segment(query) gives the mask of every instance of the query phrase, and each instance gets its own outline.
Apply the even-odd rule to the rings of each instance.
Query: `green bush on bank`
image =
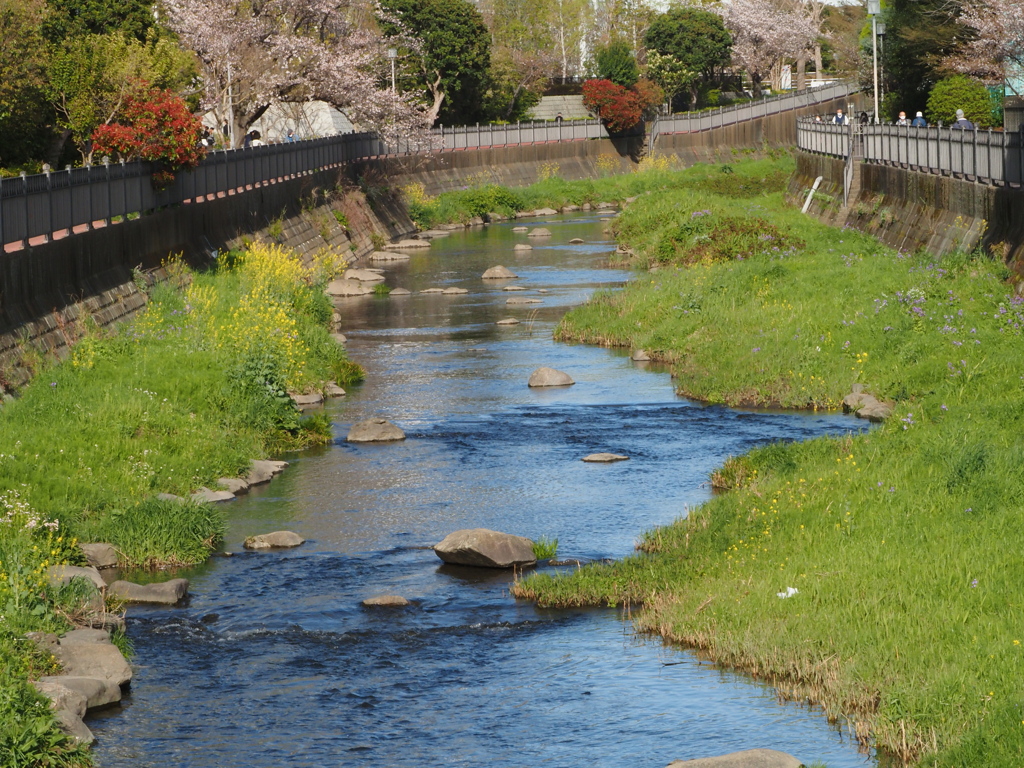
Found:
[[[730,488],[674,524],[646,533],[636,555],[610,565],[594,565],[564,576],[536,575],[518,583],[515,594],[550,604],[645,604],[639,625],[772,681],[793,698],[820,702],[831,716],[848,717],[857,736],[906,761],[929,766],[1017,766],[1024,755],[1024,698],[1017,685],[1024,667],[1024,617],[1017,608],[1024,598],[1024,566],[1016,550],[1024,532],[1021,336],[1024,331],[1024,305],[1007,284],[1003,265],[960,253],[943,259],[894,252],[860,233],[827,228],[785,206],[778,194],[751,201],[680,189],[640,200],[624,212],[615,225],[640,264],[658,263],[619,293],[604,293],[566,316],[557,334],[563,339],[643,348],[671,361],[680,391],[707,401],[834,408],[854,383],[895,404],[895,415],[869,434],[763,447],[729,461],[714,477],[716,486]],[[706,258],[700,232],[677,233],[700,210],[712,221],[761,220],[798,246],[750,253],[742,242],[726,257]]]
[[[200,486],[216,487],[217,478],[245,475],[251,461],[279,450],[323,442],[331,437],[326,417],[301,417],[288,392],[314,390],[330,379],[349,384],[362,376],[327,330],[333,307],[322,290],[341,262],[325,253],[308,267],[286,249],[255,244],[245,251],[225,255],[218,270],[193,275],[171,263],[172,280],[185,288],[155,287],[145,312],[132,324],[113,331],[88,330],[62,364],[37,362],[36,376],[16,400],[0,408],[0,671],[0,764],[30,767],[88,765],[88,752],[73,746],[57,730],[47,704],[26,682],[51,670],[23,635],[34,630],[62,632],[70,628],[83,600],[73,586],[57,589],[46,583],[48,566],[82,561],[77,541],[108,541],[118,547],[124,565],[181,565],[202,562],[223,537],[224,510],[207,504],[156,500],[161,491],[186,497]]]

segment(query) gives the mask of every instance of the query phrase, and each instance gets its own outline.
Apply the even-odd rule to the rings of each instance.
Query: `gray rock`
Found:
[[[580,210],[580,207],[576,205],[570,204],[571,205],[566,205],[561,208],[561,213],[567,213],[576,212]]]
[[[541,289],[537,289],[537,293],[544,294],[549,293],[549,290],[544,288],[539,288]]]
[[[485,224],[485,222],[482,216],[474,216],[467,222],[467,226],[481,226]]]
[[[851,387],[851,392],[854,394],[860,394],[864,392],[864,387],[862,383],[854,383]]]
[[[506,568],[522,565],[531,565],[536,562],[533,552],[531,540],[524,537],[479,528],[460,530],[452,533],[434,547],[435,553],[446,563],[481,567]]]
[[[528,232],[529,227],[523,226],[517,226],[510,229],[514,233],[523,233]]]
[[[605,452],[601,452],[599,453],[591,454],[583,458],[581,461],[593,463],[608,463],[629,460],[629,456]]]
[[[573,379],[566,373],[547,367],[540,367],[533,372],[528,381],[528,386],[533,387],[567,386],[575,383]]]
[[[551,208],[541,208],[535,210],[534,213],[535,216],[550,216],[557,215],[559,212]]]
[[[400,250],[426,248],[430,247],[430,240],[418,240],[406,239],[390,245],[389,248],[393,250]]]
[[[105,706],[120,701],[122,697],[121,687],[109,680],[100,678],[62,675],[60,676],[49,676],[40,678],[36,685],[38,689],[39,684],[52,683],[60,685],[83,696],[86,700],[86,709],[92,709]]]
[[[690,760],[676,760],[669,764],[668,768],[802,768],[803,764],[800,760],[790,755],[779,751],[767,749],[753,749],[728,754],[723,756]]]
[[[216,491],[206,487],[202,487],[190,495],[191,499],[196,502],[201,503],[214,503],[235,500],[235,495],[229,491]]]
[[[537,304],[542,303],[542,300],[534,298],[515,296],[506,299],[506,305],[527,304]]]
[[[30,640],[40,650],[44,653],[54,654],[59,644],[59,639],[56,634],[47,632],[33,631],[25,634],[26,639]]]
[[[97,569],[102,569],[116,567],[118,563],[118,554],[116,548],[112,545],[108,543],[88,543],[79,545],[90,565]]]
[[[391,296],[406,296],[411,294],[411,291],[407,289],[398,287],[391,290],[389,294]]]
[[[631,196],[633,197],[629,197],[625,198],[624,203],[627,204],[631,204],[637,200],[637,196]]]
[[[174,494],[166,493],[160,493],[156,495],[156,499],[163,501],[183,502],[186,500],[182,497],[178,496]]]
[[[872,422],[881,422],[890,417],[893,412],[892,406],[883,402],[875,401],[874,403],[865,405],[857,411],[856,416],[862,419],[866,419]]]
[[[519,324],[521,322],[515,318],[506,318],[499,321],[495,324],[508,326],[515,325]]]
[[[438,226],[438,230],[439,229],[446,231],[453,231],[464,228],[464,226],[460,224],[456,223],[446,223]]]
[[[638,349],[633,352],[631,356],[631,360],[640,362],[651,361],[651,356],[646,350]]]
[[[249,537],[245,540],[243,546],[247,549],[256,549],[289,548],[296,547],[304,543],[305,539],[294,532],[288,531],[277,531],[270,533],[257,535]]]
[[[297,407],[304,408],[308,408],[318,406],[323,404],[324,398],[320,392],[304,394],[292,394],[291,398]]]
[[[369,255],[368,260],[372,262],[382,262],[407,261],[411,258],[408,254],[403,254],[387,251],[374,251]]]
[[[873,396],[869,394],[861,392],[854,392],[845,396],[843,400],[843,409],[845,413],[853,412],[860,408],[878,403],[877,399]]]
[[[444,289],[437,287],[433,287],[435,288],[430,288],[421,290],[420,293],[427,294],[440,294],[444,292]]]
[[[350,442],[386,442],[403,440],[407,437],[400,428],[383,418],[376,417],[364,420],[353,425],[345,439]]]
[[[132,675],[131,668],[118,648],[109,642],[109,636],[105,642],[94,642],[70,643],[63,639],[52,651],[68,676],[99,678],[120,686],[130,682]]]
[[[436,239],[450,236],[450,231],[438,229],[432,229],[417,233],[414,237],[416,239]],[[497,216],[500,214],[489,214],[492,216]]]
[[[483,273],[482,278],[486,280],[497,279],[513,279],[519,277],[506,267],[498,265],[488,269]]]
[[[595,205],[597,210],[604,210],[613,209],[617,207],[615,203],[607,202],[600,202]]]
[[[340,397],[346,395],[346,391],[334,382],[327,382],[324,386],[324,393],[325,397]]]
[[[533,246],[526,243],[519,243],[514,246],[513,251],[528,251],[533,250]]]
[[[55,718],[60,729],[65,733],[72,738],[75,743],[83,746],[87,746],[93,743],[95,739],[91,731],[83,722],[81,717],[65,709],[59,709],[55,711]]]
[[[346,269],[342,276],[341,280],[353,280],[361,283],[368,282],[379,282],[385,279],[383,275],[378,272],[365,269]]]
[[[528,234],[528,237],[535,238],[550,237],[552,233],[548,229],[541,227],[532,229]]]
[[[582,212],[583,211],[588,211],[592,210],[592,205],[589,203],[584,203],[581,207]]]
[[[443,289],[442,293],[446,295],[460,295],[469,293],[468,289],[463,288],[459,287],[451,287]]]
[[[342,345],[347,344],[347,338],[344,334],[340,333],[331,333],[331,338],[338,343]]]
[[[502,291],[515,292],[528,290],[525,287],[516,285],[509,285],[503,287]]]
[[[65,646],[70,645],[92,644],[99,643],[110,643],[110,635],[108,631],[100,629],[84,628],[79,628],[66,632],[59,640],[60,644]]]
[[[89,581],[99,589],[103,589],[106,585],[99,571],[93,566],[82,567],[69,565],[56,565],[48,567],[46,573],[48,582],[55,586],[68,584],[73,578],[83,578]]]
[[[162,582],[142,585],[122,580],[116,581],[109,587],[109,594],[131,603],[146,603],[170,605],[174,605],[184,598],[188,594],[189,581],[183,577]]]
[[[239,478],[220,478],[217,482],[218,486],[231,493],[237,495],[247,493],[251,485],[246,480]]]
[[[288,462],[267,460],[253,460],[251,463],[251,469],[245,479],[251,485],[256,485],[268,482],[275,476],[280,473],[288,466]]]
[[[365,599],[361,602],[365,606],[396,607],[402,607],[410,605],[410,601],[401,596],[395,595],[380,595]]]
[[[32,682],[36,690],[51,701],[51,708],[57,711],[65,710],[80,718],[84,716],[87,710],[87,697],[78,691],[64,685],[59,677],[51,677]]]
[[[373,289],[360,281],[347,279],[339,279],[329,282],[325,290],[328,295],[338,297],[347,297],[365,295],[373,293]]]
[[[496,212],[491,212],[486,215],[487,222],[494,223],[504,221],[508,219],[506,215]]]
[[[570,245],[571,244],[583,244],[585,241],[581,238],[573,238],[569,240]]]

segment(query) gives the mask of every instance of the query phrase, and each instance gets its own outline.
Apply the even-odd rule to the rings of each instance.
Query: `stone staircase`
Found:
[[[572,119],[589,118],[593,116],[584,108],[582,95],[561,95],[557,96],[544,96],[538,104],[530,112],[527,118],[535,120],[554,120],[559,113],[567,120]]]

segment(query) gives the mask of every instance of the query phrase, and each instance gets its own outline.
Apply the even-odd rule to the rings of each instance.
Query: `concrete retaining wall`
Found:
[[[843,160],[797,151],[797,168],[788,188],[792,203],[801,205],[816,176],[824,177],[809,212],[826,222],[838,226],[851,226],[874,235],[892,247],[912,251],[923,249],[940,256],[959,249],[970,251],[979,246],[1000,258],[1024,278],[1024,191],[981,184],[961,179],[918,172],[903,168],[864,163],[860,166],[860,193],[843,209]]]

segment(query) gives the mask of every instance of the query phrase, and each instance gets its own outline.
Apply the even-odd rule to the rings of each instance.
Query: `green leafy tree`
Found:
[[[595,58],[596,69],[600,78],[626,88],[632,87],[640,77],[640,71],[634,55],[628,44],[622,40],[616,40],[597,50]]]
[[[493,56],[488,88],[484,95],[483,108],[488,119],[504,122],[514,122],[526,119],[530,110],[540,101],[542,94],[542,86],[547,80],[547,59],[540,61],[528,54],[523,54],[506,48],[497,50]]]
[[[490,35],[481,15],[468,0],[383,0],[382,7],[386,11],[381,23],[385,33],[399,39],[406,35],[407,43],[401,47],[403,66],[403,87],[422,89],[431,120],[441,119],[443,123],[460,124],[479,120],[483,115],[482,100],[487,89],[490,66]]]
[[[46,0],[48,11],[43,27],[44,36],[52,43],[59,43],[69,38],[118,32],[142,42],[146,40],[156,23],[152,3],[145,0]]]
[[[671,57],[671,63],[659,58],[656,69],[674,85],[680,84],[684,72],[696,73],[684,83],[690,93],[691,105],[695,105],[698,97],[700,79],[709,80],[714,76],[716,68],[728,65],[732,40],[720,15],[703,9],[685,6],[674,6],[665,13],[654,18],[643,38],[648,51],[655,51],[663,57]],[[669,84],[655,77],[656,81],[667,91],[671,91]]]
[[[0,165],[8,167],[25,165],[43,156],[47,146],[52,139],[52,112],[47,103],[43,89],[45,77],[45,47],[41,32],[43,13],[42,3],[31,0],[0,0],[0,69]]]
[[[980,128],[993,127],[993,101],[988,88],[983,84],[964,75],[956,75],[937,82],[929,95],[925,112],[929,121],[933,123],[941,122],[947,126],[956,121],[956,110],[963,109],[966,118]]]

